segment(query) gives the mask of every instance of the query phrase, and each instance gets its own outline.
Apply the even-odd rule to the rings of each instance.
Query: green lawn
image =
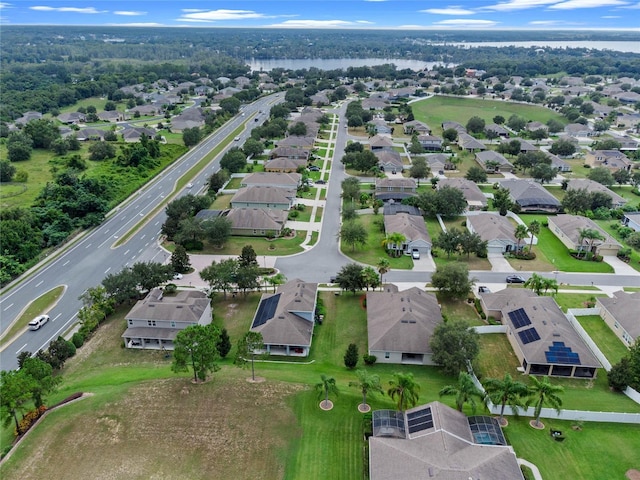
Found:
[[[341,245],[342,252],[353,260],[373,266],[377,265],[380,258],[385,258],[389,260],[392,269],[409,269],[413,268],[413,262],[409,256],[403,255],[397,258],[393,258],[388,255],[382,244],[385,237],[380,225],[384,217],[380,214],[378,215],[361,215],[357,218],[365,227],[368,232],[368,236],[366,245],[360,246],[357,245],[354,250],[350,245]]]
[[[454,262],[462,262],[466,264],[469,270],[491,270],[491,264],[487,258],[480,258],[474,255],[470,255],[469,259],[465,254],[461,255],[453,254],[449,257],[445,252],[437,248],[432,248],[432,256],[437,267],[438,266]],[[436,218],[426,218],[427,230],[432,240],[436,239],[442,232],[439,222]],[[455,227],[459,230],[466,230],[466,227],[462,227],[463,217],[457,217],[453,219],[444,219],[445,227],[448,229]]]
[[[604,293],[561,293],[555,294],[554,297],[559,306],[566,312],[569,308],[586,308],[586,303],[588,302],[595,301],[595,297],[603,297],[607,295]]]
[[[225,243],[223,248],[218,248],[206,243],[203,250],[196,253],[204,254],[225,255],[239,255],[243,247],[248,244],[252,245],[257,255],[272,255],[281,256],[290,255],[304,251],[300,245],[304,240],[306,236],[306,231],[296,231],[296,236],[292,238],[278,238],[273,240],[269,240],[263,237],[257,237],[231,236]]]
[[[543,226],[538,237],[538,244],[532,249],[539,257],[540,255],[552,266],[548,271],[557,270],[567,272],[583,272],[606,273],[613,273],[613,268],[609,265],[603,262],[589,262],[576,259],[570,256],[566,247],[548,228]],[[528,225],[534,220],[538,220],[542,224],[547,222],[547,215],[519,214],[520,218]],[[523,264],[523,270],[528,271],[532,269],[526,267],[526,260]]]
[[[289,220],[304,222],[308,222],[311,220],[311,216],[312,208],[311,206],[304,205],[304,209],[301,211],[296,209],[292,209],[289,213]],[[293,211],[297,211],[297,216],[294,217],[290,215]]]
[[[412,103],[412,108],[415,118],[428,124],[432,129],[434,135],[442,135],[441,123],[445,121],[455,121],[460,123],[464,126],[472,116],[477,116],[485,120],[487,124],[492,123],[495,116],[500,115],[508,119],[511,115],[516,114],[525,118],[529,121],[538,121],[545,123],[552,118],[566,124],[567,120],[560,115],[546,108],[532,105],[525,105],[508,102],[488,100],[450,97],[436,96],[424,100]]]
[[[594,220],[594,222],[600,226],[604,230],[624,246],[628,246],[628,244],[621,238],[616,230],[611,226],[614,224],[619,224],[618,220],[613,219],[611,220]],[[632,248],[631,251],[631,259],[629,265],[636,270],[640,272],[640,252]]]
[[[611,330],[601,317],[597,315],[591,315],[589,316],[578,316],[576,318],[581,325],[586,331],[612,365],[618,363],[622,358],[627,356],[629,352],[628,348],[621,341]]]

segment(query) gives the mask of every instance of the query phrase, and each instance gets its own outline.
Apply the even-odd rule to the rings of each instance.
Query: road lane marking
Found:
[[[35,288],[37,288],[45,282],[43,280],[41,281],[37,284],[36,283]]]
[[[84,247],[86,248],[84,249],[89,249],[87,248],[91,247],[92,243],[90,243]]]
[[[106,269],[104,273],[107,274],[111,269],[111,267],[110,267]]]
[[[125,251],[123,255],[124,256],[126,256],[129,252],[130,250],[129,249]]]
[[[68,260],[61,266],[65,266],[70,263],[70,260]]]
[[[16,355],[20,353],[28,344],[26,343],[15,352],[16,354]]]
[[[11,303],[9,306],[5,307],[3,311],[5,311],[12,307],[14,304],[15,303]]]

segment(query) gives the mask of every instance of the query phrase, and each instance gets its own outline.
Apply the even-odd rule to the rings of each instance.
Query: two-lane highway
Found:
[[[164,209],[156,210],[173,193],[178,180],[220,143],[227,141],[234,131],[245,122],[247,123],[240,140],[245,139],[251,129],[264,121],[261,115],[257,123],[252,120],[261,110],[267,112],[274,103],[281,101],[284,95],[279,93],[258,100],[252,104],[244,107],[243,111],[186,154],[111,213],[101,225],[88,232],[70,247],[62,251],[36,271],[0,297],[0,331],[4,332],[30,302],[47,291],[59,285],[66,286],[63,297],[49,313],[52,320],[38,331],[26,331],[0,352],[0,368],[5,370],[17,367],[16,355],[22,351],[35,351],[47,347],[50,341],[67,330],[76,320],[76,315],[81,303],[78,298],[87,288],[98,285],[107,274],[114,273],[138,261],[154,261],[165,262],[169,256],[157,243],[165,214]],[[192,180],[194,187],[180,191],[177,196],[201,190],[209,176],[219,168],[219,155]],[[121,246],[115,247],[116,243],[133,228],[137,227],[141,221],[147,222]],[[243,144],[232,140],[226,148]]]

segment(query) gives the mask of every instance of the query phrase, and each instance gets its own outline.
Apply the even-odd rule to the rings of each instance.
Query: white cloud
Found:
[[[637,3],[637,4],[621,7],[619,8],[630,9],[640,9],[640,2]]]
[[[0,2],[0,9],[9,8],[11,8],[12,5],[10,3],[4,2]]]
[[[363,24],[372,25],[376,23],[374,22],[373,22],[365,20],[358,20],[355,22],[359,24]]]
[[[31,6],[30,9],[35,11],[58,12],[80,13],[85,14],[94,14],[107,13],[107,11],[100,11],[93,7],[61,7],[39,6]]]
[[[561,0],[507,0],[507,1],[484,7],[480,8],[480,10],[505,11],[513,11],[533,8],[557,3]]]
[[[181,9],[182,12],[189,13],[204,12],[208,10],[204,9],[199,9],[190,8],[186,9]]]
[[[606,15],[608,16],[603,16],[600,18],[607,19],[613,19],[622,18],[622,16],[610,15]]]
[[[579,23],[569,22],[562,20],[541,20],[537,21],[533,21],[529,22],[529,25],[540,27],[550,27],[567,26],[571,26],[582,25]]]
[[[499,22],[488,20],[483,20],[461,19],[453,19],[449,20],[445,20],[433,23],[434,26],[444,26],[458,28],[483,28],[496,26]]]
[[[287,20],[281,23],[269,25],[269,27],[286,28],[337,28],[342,27],[351,26],[355,24],[354,22],[345,21],[341,20]]]
[[[628,5],[628,2],[620,0],[569,0],[549,6],[549,9],[560,10],[568,10],[586,8],[595,8],[611,6],[623,6]]]
[[[450,6],[446,8],[434,8],[423,10],[419,10],[419,13],[427,13],[437,15],[472,15],[476,13],[471,10],[466,9],[459,6]]]
[[[187,13],[184,14],[177,20],[182,21],[201,21],[210,22],[217,21],[240,20],[262,18],[268,18],[265,14],[254,12],[256,11],[244,10],[238,10],[220,9],[218,10],[210,10]]]
[[[146,15],[147,13],[148,12],[136,11],[116,11],[112,12],[116,15],[129,16],[137,16]]]

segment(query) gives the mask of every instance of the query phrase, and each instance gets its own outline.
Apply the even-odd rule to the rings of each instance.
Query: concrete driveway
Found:
[[[607,263],[613,267],[616,274],[633,275],[639,273],[635,269],[615,256],[611,255],[603,256],[603,261]]]
[[[492,271],[507,272],[514,272],[516,271],[505,258],[502,253],[488,253],[488,259],[490,262],[492,267],[491,269]]]

